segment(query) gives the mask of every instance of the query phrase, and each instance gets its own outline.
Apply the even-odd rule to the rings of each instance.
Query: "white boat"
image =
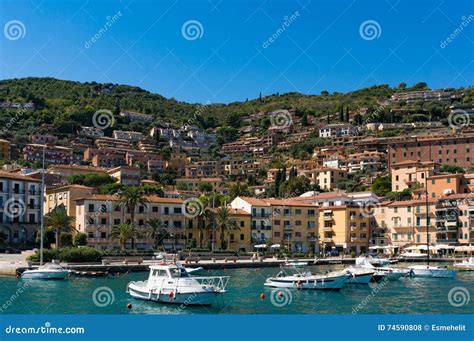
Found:
[[[197,273],[203,270],[203,267],[192,268],[186,267],[185,269],[188,274]]]
[[[361,256],[356,259],[356,267],[359,267],[375,271],[373,277],[375,281],[379,281],[383,279],[392,281],[400,279],[401,277],[405,277],[411,275],[411,270],[409,269],[390,267],[382,266],[384,267],[376,267],[371,263],[367,257]]]
[[[459,270],[464,271],[474,271],[474,257],[470,257],[467,259],[462,260],[462,262],[458,263],[454,263],[453,267]]]
[[[301,272],[293,267],[293,273],[282,267],[282,270],[274,277],[269,277],[264,284],[266,286],[278,288],[284,288],[308,290],[340,290],[350,276],[347,272],[340,271],[323,275],[315,275],[308,272]]]
[[[46,263],[36,269],[26,270],[22,273],[21,278],[24,279],[33,279],[54,280],[63,280],[68,278],[70,270],[64,268],[58,264],[52,263]]]
[[[400,258],[403,259],[407,260],[412,259],[423,259],[428,257],[429,256],[425,253],[415,252],[404,252],[400,254]]]
[[[444,267],[433,266],[425,265],[416,265],[408,267],[412,272],[413,276],[418,277],[442,278],[455,278],[458,270],[452,269],[448,269]]]
[[[283,264],[286,266],[307,266],[308,264],[309,263],[304,261],[290,260],[285,260],[287,261]]]
[[[225,288],[229,280],[229,276],[211,277],[190,277],[185,268],[179,265],[163,264],[161,265],[151,265],[148,280],[144,281],[133,281],[127,284],[127,292],[133,297],[137,299],[145,300],[162,303],[193,305],[211,305],[215,300],[217,296],[226,292]]]
[[[384,266],[389,264],[390,263],[390,259],[386,258],[377,258],[369,256],[368,258],[370,263],[375,266]]]
[[[343,270],[351,276],[347,278],[346,283],[349,284],[367,284],[372,280],[374,273],[375,275],[375,270],[356,267],[349,267]]]

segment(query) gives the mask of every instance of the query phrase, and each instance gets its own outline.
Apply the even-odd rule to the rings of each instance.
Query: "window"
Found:
[[[274,220],[274,225],[278,225],[278,227],[281,223],[280,220]]]
[[[158,212],[159,210],[158,211],[158,206],[153,206],[152,208],[152,212]]]
[[[274,237],[280,237],[280,232],[274,232]]]
[[[447,178],[447,183],[451,183],[451,179],[449,178]]]
[[[295,232],[295,237],[301,237],[301,232]]]
[[[164,207],[164,213],[165,215],[169,215],[169,207]]]
[[[245,235],[244,234],[240,234],[240,240],[243,241],[245,239]]]
[[[94,204],[89,204],[88,207],[88,212],[94,212]]]
[[[101,238],[107,238],[107,236],[106,232],[101,232],[101,236],[100,234]]]
[[[181,214],[182,212],[182,211],[181,207],[174,207],[173,211],[175,215],[176,214]]]
[[[295,220],[295,225],[297,226],[301,226],[301,221],[297,220],[296,222]]]
[[[119,225],[120,223],[120,219],[115,218],[114,221],[114,225]]]
[[[101,218],[100,221],[101,221],[101,225],[107,225],[107,219],[105,218]]]
[[[173,226],[178,228],[182,227],[182,222],[180,221],[173,221]]]
[[[308,215],[310,216],[314,216],[315,214],[315,210],[311,209],[309,210],[308,211]]]
[[[297,215],[301,215],[301,209],[295,209],[295,214]]]
[[[245,222],[244,221],[240,221],[240,227],[245,227]]]

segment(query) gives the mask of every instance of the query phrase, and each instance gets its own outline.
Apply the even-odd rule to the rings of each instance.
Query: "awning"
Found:
[[[254,248],[267,248],[267,245],[265,244],[257,244],[259,245],[255,245]]]
[[[440,244],[435,246],[435,248],[438,250],[450,250],[455,249],[455,247],[451,245],[443,244]]]
[[[474,252],[474,246],[472,245],[467,245],[463,246],[458,246],[454,248],[454,251],[457,252]]]
[[[270,248],[279,248],[282,246],[279,244],[273,244],[275,245],[271,245]]]
[[[372,246],[368,248],[371,250],[385,249],[383,248],[385,247],[380,246]]]
[[[428,250],[428,249],[427,245],[412,245],[414,246],[410,246],[404,249],[405,250]]]

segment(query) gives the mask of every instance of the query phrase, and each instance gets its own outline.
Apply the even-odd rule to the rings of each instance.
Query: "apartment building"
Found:
[[[10,158],[10,142],[6,140],[2,139],[0,139],[0,159],[5,160],[9,160]]]
[[[48,174],[58,175],[63,183],[67,183],[70,177],[76,175],[82,175],[94,173],[95,174],[106,174],[107,170],[102,168],[96,167],[87,166],[71,165],[49,165],[47,171]]]
[[[462,98],[462,94],[456,93],[455,89],[449,88],[450,89],[428,90],[414,91],[401,93],[397,93],[391,96],[390,101],[396,103],[404,102],[409,103],[419,102],[442,101],[450,101]]]
[[[356,127],[350,124],[329,124],[319,128],[319,137],[323,138],[338,137],[344,136],[357,135],[358,132]]]
[[[218,177],[211,177],[209,178],[180,178],[176,179],[176,185],[177,189],[195,192],[199,192],[199,188],[202,183],[212,185],[212,192],[227,192],[226,190],[225,183],[222,178]]]
[[[291,200],[264,199],[260,199],[249,197],[237,197],[230,204],[231,208],[239,209],[251,214],[252,222],[252,244],[255,245],[264,243],[269,246],[279,244],[281,248],[285,247],[294,252],[319,252],[317,214],[317,209],[313,205],[300,202],[295,202]]]
[[[225,154],[230,154],[252,153],[258,155],[262,155],[270,148],[278,143],[280,139],[279,139],[278,135],[271,134],[261,137],[262,138],[255,137],[240,139],[236,141],[223,144],[221,150]]]
[[[229,211],[230,220],[235,222],[237,228],[232,230],[226,229],[224,232],[224,240],[229,250],[245,252],[252,251],[251,244],[251,214],[243,210],[228,207]],[[213,242],[215,249],[219,249],[221,245],[220,236],[221,231],[217,229],[213,229],[205,226],[206,222],[202,219],[197,219],[196,224],[194,224],[192,229],[186,229],[188,244],[194,245],[198,248],[206,248],[211,249]],[[213,209],[213,213],[217,213],[217,209]]]
[[[104,132],[102,129],[94,127],[86,126],[81,126],[80,130],[78,131],[78,135],[94,139],[104,137]]]
[[[114,130],[113,133],[113,137],[116,139],[137,142],[145,139],[145,137],[143,133],[134,131],[126,131]]]
[[[460,194],[458,195],[451,195],[442,197],[437,201],[435,206],[436,222],[436,239],[438,244],[452,244],[456,245],[463,244],[469,244],[474,242],[474,194]]]
[[[100,149],[113,149],[121,151],[126,151],[133,150],[135,149],[133,145],[130,141],[123,139],[119,139],[107,137],[102,137],[95,140],[95,145]]]
[[[76,199],[84,197],[89,196],[96,192],[95,188],[79,185],[74,184],[70,185],[55,187],[46,189],[45,195],[44,206],[44,214],[51,212],[55,208],[59,206],[63,206],[66,210],[68,216],[75,218],[76,216]],[[76,226],[74,222],[72,227]]]
[[[463,167],[470,167],[474,165],[474,133],[465,133],[458,135],[436,135],[412,137],[406,137],[404,140],[390,143],[388,147],[388,157],[389,165],[396,164],[407,160],[424,161],[430,161],[438,163],[442,165],[455,165]]]
[[[317,185],[323,190],[333,190],[337,188],[337,181],[348,179],[348,173],[345,169],[327,168],[321,168],[309,170],[306,170],[298,172],[298,175],[307,177],[310,181],[310,185]]]
[[[120,198],[118,195],[108,195],[94,194],[76,199],[76,230],[87,234],[87,238],[88,244],[99,249],[116,249],[120,248],[119,242],[110,238],[110,234],[114,226],[124,223],[131,222],[131,213],[116,204]],[[147,205],[139,205],[135,211],[135,221],[138,231],[146,232],[146,223],[152,219],[157,219],[161,221],[164,229],[169,233],[169,238],[163,240],[163,246],[166,251],[180,250],[184,249],[186,242],[185,228],[193,229],[193,220],[186,217],[183,213],[183,199],[166,198],[154,196],[147,196]],[[146,238],[140,238],[135,241],[135,247],[138,249],[148,249],[152,247],[154,242]],[[127,241],[127,246],[130,246],[131,241]]]
[[[40,181],[34,178],[4,171],[0,171],[0,229],[6,236],[5,240],[8,245],[15,245],[31,243],[35,241],[35,235],[38,229],[41,215],[41,190]]]
[[[36,144],[55,144],[58,142],[58,138],[56,136],[49,134],[31,134],[29,138],[31,143]]]
[[[223,169],[222,165],[220,161],[197,161],[189,164],[185,165],[185,177],[188,178],[216,177],[223,175]]]
[[[408,188],[415,188],[419,186],[425,187],[426,179],[434,175],[439,172],[440,166],[438,163],[427,161],[422,162],[410,160],[406,160],[401,162],[395,163],[390,165],[391,182],[392,186],[392,191],[396,191],[398,192]]]
[[[42,161],[43,155],[43,148],[45,151],[45,162],[48,164],[79,164],[83,157],[74,154],[72,149],[67,147],[47,145],[41,144],[26,144],[23,150],[23,157],[25,161],[34,163],[32,162]]]
[[[136,186],[140,185],[140,177],[141,173],[140,168],[128,166],[120,166],[115,168],[114,168],[107,171],[107,174],[117,179],[117,183],[130,186]]]

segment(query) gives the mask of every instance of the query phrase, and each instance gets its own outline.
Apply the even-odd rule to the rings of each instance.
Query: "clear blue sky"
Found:
[[[194,102],[231,102],[273,93],[295,91],[317,95],[321,90],[345,92],[376,84],[387,83],[393,86],[401,82],[412,84],[425,80],[432,88],[465,86],[474,84],[474,15],[473,1],[380,0],[369,1],[337,0],[330,1],[304,0],[283,1],[231,0],[176,1],[114,0],[95,1],[79,0],[2,0],[0,4],[0,22],[4,32],[0,37],[0,79],[34,76],[49,76],[67,80],[109,82],[133,85],[179,100]],[[183,23],[196,19],[202,26],[201,35],[194,40],[186,40],[182,33]],[[378,25],[375,39],[363,39],[360,33],[361,23],[373,19]],[[11,20],[21,21],[20,37],[13,32],[4,33]],[[101,34],[101,29],[115,14],[117,19]],[[290,22],[281,33],[276,32],[286,21]],[[90,45],[90,39],[97,34],[100,38]],[[442,44],[453,33],[453,41]],[[272,34],[277,38],[267,43]],[[461,25],[463,31],[455,33]]]

